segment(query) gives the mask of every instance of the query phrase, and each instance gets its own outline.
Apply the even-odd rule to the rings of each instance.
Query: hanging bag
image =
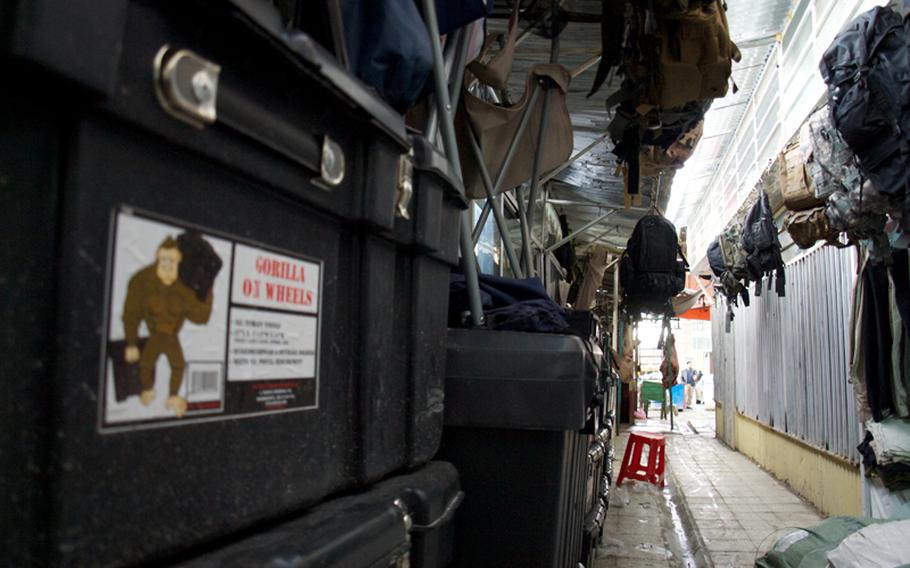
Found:
[[[479,168],[470,141],[471,131],[476,136],[490,177],[495,180],[534,91],[546,83],[551,92],[546,125],[546,143],[541,151],[541,174],[554,169],[569,158],[573,149],[573,132],[566,99],[571,76],[568,70],[557,64],[537,64],[529,70],[522,99],[510,106],[502,106],[483,99],[472,92],[469,87],[475,79],[483,86],[501,89],[506,85],[514,54],[514,45],[517,34],[517,5],[504,46],[491,60],[486,60],[486,49],[493,45],[489,37],[480,57],[468,65],[456,119],[456,132],[466,195],[472,199],[481,199],[486,197]],[[512,160],[499,187],[500,192],[513,188],[529,180],[532,174],[533,161],[541,131],[541,121],[543,96],[539,96],[537,104],[530,112],[529,121]]]
[[[516,2],[509,23],[508,31],[504,34],[491,33],[487,35],[478,57],[467,65],[467,69],[482,83],[490,86],[496,89],[501,90],[506,89],[514,58],[514,52],[518,34],[518,19],[520,2]],[[493,56],[489,57],[490,50],[498,42],[501,47]]]
[[[779,182],[785,206],[789,211],[801,211],[811,209],[823,205],[825,200],[816,197],[812,179],[808,176],[804,165],[799,142],[789,144],[780,155]]]
[[[747,254],[746,260],[749,279],[756,282],[755,295],[759,296],[761,292],[761,281],[764,275],[769,275],[769,288],[771,284],[771,276],[775,275],[776,290],[779,297],[785,296],[785,279],[784,264],[781,254],[781,248],[768,197],[765,192],[761,191],[758,199],[748,212],[743,223],[742,240],[742,246]]]

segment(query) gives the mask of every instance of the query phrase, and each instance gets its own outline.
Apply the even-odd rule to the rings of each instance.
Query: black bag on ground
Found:
[[[636,224],[620,263],[620,281],[623,298],[623,308],[631,317],[638,317],[643,311],[663,316],[672,310],[671,299],[684,289],[686,272],[688,266],[679,246],[675,226],[669,221],[659,215],[647,215]]]
[[[820,66],[822,76],[828,86],[828,98],[832,121],[859,159],[860,169],[873,183],[878,191],[889,194],[903,193],[910,179],[910,152],[908,136],[910,132],[910,110],[906,107],[910,96],[910,55],[907,44],[908,32],[900,15],[887,8],[877,7],[858,16],[849,27],[838,34],[823,56]]]
[[[761,290],[760,281],[764,275],[770,276],[776,272],[776,290],[779,296],[785,296],[785,282],[784,265],[777,230],[774,223],[769,201],[767,194],[762,190],[758,199],[748,212],[743,223],[742,244],[747,254],[747,268],[749,275],[749,279],[756,282],[755,295],[759,297]]]

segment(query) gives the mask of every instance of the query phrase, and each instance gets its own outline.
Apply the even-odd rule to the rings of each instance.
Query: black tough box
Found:
[[[450,564],[453,548],[453,528],[451,520],[463,499],[455,469],[450,463],[431,462],[417,471],[388,479],[363,492],[337,498],[314,508],[305,515],[180,564],[186,568],[270,566],[366,568],[409,565],[418,568],[441,568]]]
[[[147,563],[277,517],[297,513],[333,494],[363,486],[432,458],[441,438],[448,270],[456,257],[447,248],[464,203],[459,184],[432,147],[407,137],[403,120],[306,36],[283,28],[269,1],[22,0],[0,4],[0,56],[9,87],[0,90],[0,267],[3,359],[0,404],[0,477],[4,546],[0,554],[9,565]]]
[[[450,329],[447,360],[445,427],[439,457],[457,466],[466,500],[455,516],[457,548],[453,565],[463,567],[522,566],[556,568],[575,568],[580,563],[589,566],[604,517],[605,472],[609,433],[602,422],[604,398],[599,395],[601,354],[576,336]]]

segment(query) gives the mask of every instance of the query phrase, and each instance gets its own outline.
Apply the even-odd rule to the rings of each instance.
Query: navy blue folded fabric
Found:
[[[483,308],[489,329],[546,333],[568,333],[570,329],[565,310],[550,298],[540,280],[536,278],[516,279],[480,274],[479,281]],[[464,274],[452,273],[450,280],[450,325],[460,325],[463,313],[469,310],[467,291]]]

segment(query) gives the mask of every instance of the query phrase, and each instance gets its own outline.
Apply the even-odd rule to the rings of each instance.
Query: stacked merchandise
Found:
[[[799,247],[808,248],[820,241],[839,246],[842,232],[850,244],[862,244],[871,254],[873,261],[886,260],[890,257],[889,233],[898,237],[907,230],[907,210],[910,205],[910,137],[910,111],[905,103],[910,96],[910,56],[906,47],[910,29],[898,13],[887,7],[876,7],[858,17],[836,37],[823,56],[820,66],[822,76],[828,86],[828,105],[815,112],[801,129],[798,140],[781,155],[783,177],[782,188],[787,208],[791,211],[786,222],[787,229]]]
[[[885,486],[891,491],[899,491],[910,489],[910,421],[893,416],[879,422],[868,421],[865,438],[858,448],[862,456],[866,471],[879,476]]]
[[[908,487],[907,422],[910,417],[910,273],[906,240],[910,203],[910,110],[905,103],[910,97],[910,55],[906,49],[910,26],[890,7],[877,7],[862,14],[838,34],[822,58],[821,73],[828,86],[828,109],[811,117],[802,134],[810,182],[814,182],[817,196],[825,198],[824,216],[818,215],[817,227],[827,224],[828,237],[821,228],[815,232],[827,241],[844,231],[849,242],[863,245],[859,276],[855,285],[853,302],[850,375],[853,383],[859,417],[866,425],[867,434],[859,449],[867,466],[892,490]]]
[[[838,247],[858,245],[868,254],[869,266],[862,279],[878,299],[875,308],[887,314],[887,274],[877,263],[899,264],[895,249],[906,248],[910,205],[910,137],[910,111],[905,102],[910,99],[910,57],[906,48],[910,26],[892,9],[877,7],[859,16],[835,38],[820,62],[821,74],[828,86],[828,104],[814,112],[801,129],[797,140],[791,142],[767,171],[765,182],[779,190],[789,212],[783,224],[797,246],[806,250],[819,242]],[[758,266],[746,259],[746,275],[738,264],[737,249],[729,247],[730,239],[723,235],[710,245],[709,260],[719,288],[729,301],[728,326],[735,306],[749,280],[756,280],[772,266],[778,277],[778,293],[783,291],[781,279],[783,263],[773,248],[760,256]],[[883,322],[875,339],[857,337],[857,344],[870,340],[890,347],[892,339],[888,324]],[[905,294],[906,274],[892,275],[899,296]],[[743,246],[748,251],[747,232],[751,231],[749,216],[743,226]]]
[[[888,520],[840,516],[827,519],[815,526],[791,530],[778,539],[773,548],[754,563],[757,568],[817,567],[822,568],[888,567],[905,566],[910,553],[910,541],[905,537],[910,529],[910,520]]]
[[[777,228],[774,222],[768,195],[762,187],[755,202],[748,206],[742,223],[734,222],[710,244],[707,254],[710,267],[715,277],[715,286],[727,300],[726,329],[729,333],[733,315],[733,309],[741,299],[745,306],[749,306],[748,287],[750,282],[755,282],[754,293],[760,297],[765,276],[769,290],[774,283],[778,296],[785,296],[785,270]]]
[[[723,0],[703,0],[691,1],[669,0],[646,1],[604,0],[602,26],[603,54],[591,94],[598,90],[614,67],[624,78],[621,89],[606,100],[607,108],[617,110],[608,130],[615,145],[613,152],[619,159],[626,178],[627,202],[639,194],[640,179],[644,176],[673,175],[689,157],[702,136],[704,115],[713,100],[727,95],[732,63],[740,60],[740,53],[730,36]]]

